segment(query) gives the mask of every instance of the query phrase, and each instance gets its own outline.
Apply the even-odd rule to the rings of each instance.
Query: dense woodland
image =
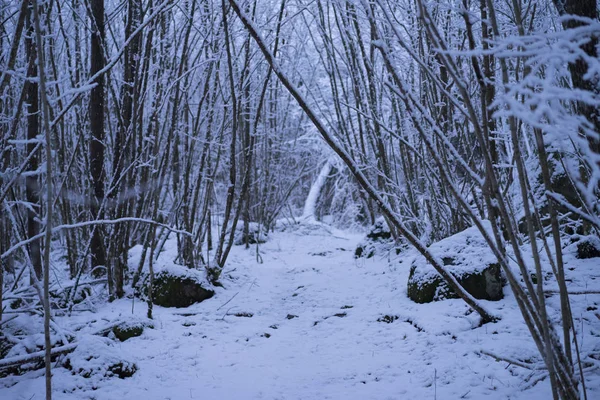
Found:
[[[428,246],[475,225],[498,261],[547,370],[554,399],[584,398],[583,376],[562,254],[564,246],[578,240],[594,247],[600,236],[600,64],[598,56],[599,25],[597,0],[259,0],[14,0],[0,3],[0,328],[21,312],[44,317],[47,398],[51,398],[51,343],[66,347],[78,339],[63,336],[53,317],[77,312],[82,289],[91,284],[107,285],[104,301],[112,301],[145,289],[152,318],[152,286],[153,264],[168,240],[177,239],[176,263],[203,272],[208,282],[217,287],[238,233],[247,248],[261,232],[271,231],[279,218],[324,218],[336,227],[360,229],[383,217],[398,245],[415,247],[480,318],[483,325],[498,318],[459,284]],[[547,318],[541,267],[548,261],[561,294],[561,319],[557,322]],[[141,263],[133,268],[128,264],[129,250],[142,245]]]

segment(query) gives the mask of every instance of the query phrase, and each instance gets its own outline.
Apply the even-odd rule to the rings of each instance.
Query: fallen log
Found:
[[[0,360],[0,371],[11,368],[22,366],[22,365],[38,361],[43,361],[45,352],[42,350],[37,352],[3,359]],[[51,351],[51,356],[53,357],[70,353],[74,351],[78,344],[75,342],[69,344],[53,348]],[[117,326],[124,321],[118,321],[116,322],[96,330],[91,333],[92,335],[105,336]]]
[[[0,370],[16,367],[33,362],[40,361],[44,361],[45,351],[42,350],[37,352],[24,355],[7,358],[0,360]],[[51,351],[51,356],[56,356],[71,353],[77,347],[77,343],[71,343],[66,345],[53,348]]]

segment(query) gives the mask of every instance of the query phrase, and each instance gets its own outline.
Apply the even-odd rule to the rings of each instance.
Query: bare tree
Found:
[[[38,211],[40,206],[38,167],[39,163],[36,147],[37,138],[40,133],[39,114],[39,104],[38,97],[39,87],[37,77],[39,76],[36,65],[37,59],[36,45],[34,39],[33,12],[31,12],[27,21],[28,28],[25,43],[28,67],[27,71],[28,81],[26,82],[27,117],[27,152],[31,154],[30,163],[28,169],[32,172],[25,178],[26,194],[26,199],[28,203],[27,216],[27,237],[32,238],[40,232]],[[42,262],[40,250],[40,242],[36,240],[29,245],[29,255],[38,279],[42,279]],[[38,7],[35,3],[31,7]]]
[[[91,27],[90,76],[96,76],[94,81],[95,85],[90,92],[89,112],[91,137],[89,144],[89,153],[90,173],[92,185],[91,208],[92,218],[100,218],[100,205],[104,199],[105,172],[104,167],[104,153],[105,147],[104,122],[105,100],[104,75],[97,73],[105,67],[104,49],[105,37],[104,10],[104,0],[93,0],[91,4]],[[106,257],[101,228],[97,226],[92,228],[91,244],[90,248],[93,268],[100,265],[106,265]]]
[[[33,5],[33,13],[35,25],[35,35],[37,47],[37,60],[39,83],[40,100],[43,125],[43,130],[45,134],[46,178],[46,194],[47,198],[46,205],[44,250],[44,262],[43,283],[44,291],[43,296],[44,312],[45,376],[46,400],[52,400],[51,350],[50,323],[51,316],[49,291],[50,271],[50,253],[52,238],[53,198],[52,171],[52,158],[51,135],[45,72],[45,66],[44,47],[42,39],[41,24],[37,1]]]
[[[574,17],[580,17],[587,18],[591,21],[598,21],[598,9],[597,2],[593,0],[553,0],[554,3],[560,15],[566,17],[561,24],[566,30],[588,25],[590,22]],[[584,58],[580,57],[568,65],[574,87],[592,93],[599,94],[598,86],[594,79],[586,77],[589,67],[588,63]],[[594,127],[595,133],[600,133],[600,117],[596,108],[585,102],[577,102],[578,112],[586,118]],[[581,44],[581,48],[590,58],[597,58],[598,37],[592,35],[586,42]],[[600,154],[600,138],[587,134],[590,147],[596,154]]]

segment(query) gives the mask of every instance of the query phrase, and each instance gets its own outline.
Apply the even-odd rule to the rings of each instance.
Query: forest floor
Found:
[[[54,399],[319,399],[550,399],[549,382],[543,370],[532,370],[496,360],[482,351],[531,364],[540,359],[509,289],[504,287],[505,299],[483,304],[503,319],[478,327],[478,317],[460,300],[449,300],[428,304],[415,304],[406,297],[406,285],[411,261],[415,254],[410,250],[399,255],[378,255],[371,259],[354,260],[354,248],[362,236],[335,230],[321,224],[295,226],[270,235],[270,240],[259,247],[262,263],[257,262],[255,245],[246,251],[241,245],[234,248],[223,276],[224,288],[218,288],[214,298],[184,309],[154,307],[154,329],[146,329],[142,335],[113,345],[119,354],[135,362],[139,370],[130,378],[85,378],[61,366],[54,369]],[[99,305],[96,313],[82,312],[61,321],[68,326],[86,326],[80,332],[91,331],[118,319],[144,319],[147,305],[139,300],[124,299]],[[579,333],[579,344],[587,360],[600,354],[600,322],[594,313],[600,299],[599,295],[576,295],[572,305]],[[0,379],[0,399],[44,399],[43,370]],[[571,289],[600,288],[600,271],[595,260],[577,260],[577,271],[572,272]],[[586,378],[589,399],[600,399],[600,373],[597,362],[589,367]],[[557,318],[558,296],[550,296],[551,318]]]

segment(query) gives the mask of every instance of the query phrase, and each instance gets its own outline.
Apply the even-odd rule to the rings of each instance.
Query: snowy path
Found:
[[[333,235],[320,228],[308,235],[304,232],[278,232],[270,242],[260,247],[264,263],[256,264],[255,251],[235,248],[224,276],[225,289],[206,302],[184,309],[155,308],[156,329],[147,329],[142,336],[117,345],[137,363],[139,370],[132,378],[104,380],[93,390],[85,379],[62,368],[55,369],[56,399],[326,399],[545,399],[550,398],[547,380],[523,391],[529,371],[476,354],[482,348],[505,356],[523,359],[538,357],[511,298],[487,305],[504,317],[500,323],[474,328],[477,319],[460,300],[452,300],[426,305],[413,304],[405,296],[410,254],[405,256],[407,261],[390,264],[384,259],[357,261],[353,259],[353,250],[359,237],[340,233]],[[0,399],[41,399],[43,390],[41,371],[0,380]],[[131,299],[107,305],[96,317],[111,320],[131,316]],[[146,313],[145,305],[138,301],[133,312],[141,318]],[[599,392],[597,374],[590,398]]]

